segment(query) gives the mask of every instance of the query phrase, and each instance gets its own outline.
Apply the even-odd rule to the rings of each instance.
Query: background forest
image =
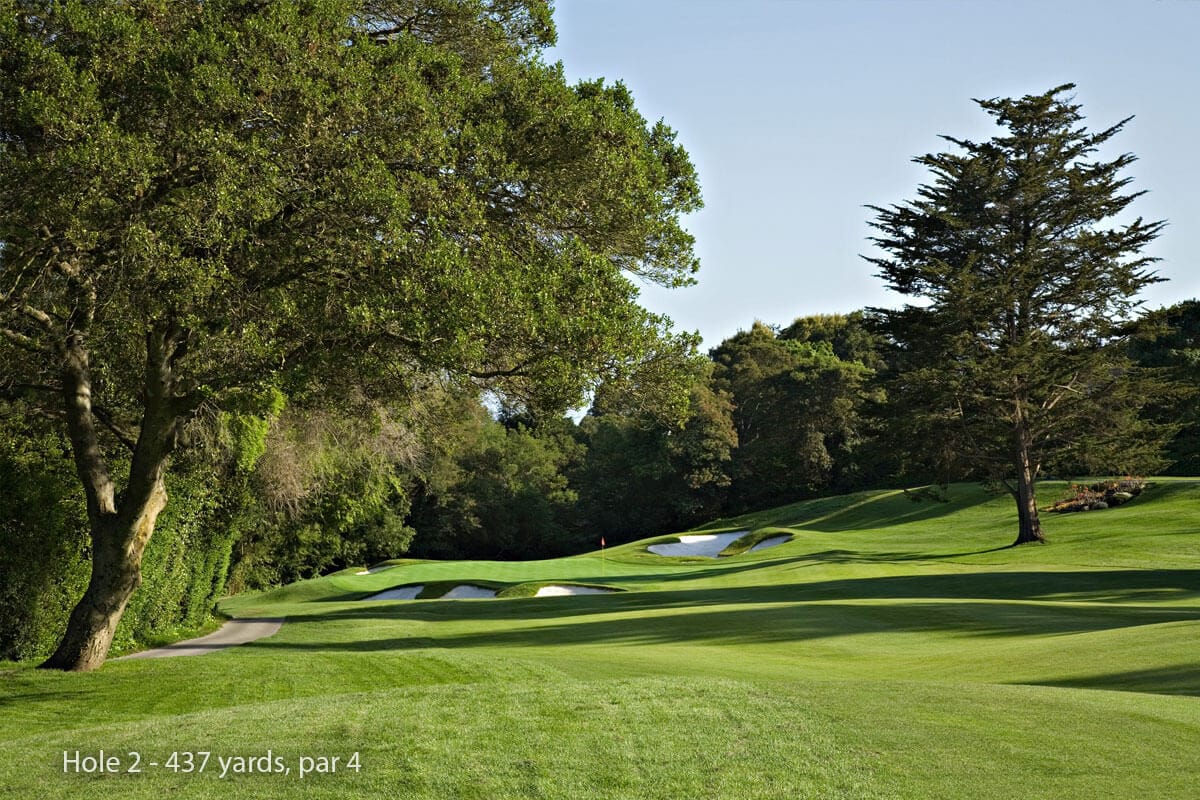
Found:
[[[686,419],[681,426],[601,385],[588,412],[578,418],[507,409],[490,397],[431,375],[403,399],[385,405],[348,386],[335,407],[308,397],[277,394],[265,412],[223,412],[192,421],[188,446],[168,479],[169,502],[147,551],[142,585],[120,624],[115,644],[121,650],[204,625],[217,598],[396,557],[516,559],[547,558],[623,542],[686,528],[705,520],[833,492],[981,477],[942,473],[935,465],[898,457],[920,449],[904,448],[884,388],[892,355],[864,312],[800,318],[782,329],[759,322],[718,344],[694,370]],[[14,402],[0,405],[0,473],[5,476],[0,515],[0,659],[34,659],[51,652],[66,616],[88,580],[89,560],[86,512],[65,436]],[[1200,302],[1189,301],[1144,315],[1141,334],[1127,343],[1133,362],[1194,383],[1200,358]],[[1200,467],[1200,405],[1194,396],[1157,399],[1147,414],[1180,426],[1159,458],[1129,467],[1171,475],[1195,475]],[[1073,464],[1056,477],[1086,474],[1092,464]]]

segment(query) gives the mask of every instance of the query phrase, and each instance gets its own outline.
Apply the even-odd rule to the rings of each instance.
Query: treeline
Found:
[[[115,641],[122,648],[204,623],[218,597],[396,557],[518,559],[552,557],[597,547],[602,535],[611,544],[685,528],[714,517],[791,502],[818,494],[951,478],[903,455],[921,451],[893,439],[884,384],[892,355],[862,312],[801,318],[781,330],[758,322],[715,346],[694,376],[685,422],[673,425],[628,399],[636,394],[600,388],[590,412],[578,420],[487,406],[475,391],[433,377],[386,404],[343,388],[336,406],[311,394],[286,398],[276,390],[247,404],[244,413],[225,412],[193,422],[166,489],[171,496],[146,553],[142,585],[121,622]],[[15,403],[0,405],[0,473],[5,477],[0,508],[0,659],[35,659],[51,651],[67,614],[86,584],[90,559],[86,513],[66,440],[56,428]],[[1194,386],[1200,369],[1200,302],[1190,301],[1147,315],[1128,345],[1135,362]],[[1148,414],[1178,427],[1159,464],[1166,474],[1200,473],[1200,403],[1191,392],[1156,399]]]

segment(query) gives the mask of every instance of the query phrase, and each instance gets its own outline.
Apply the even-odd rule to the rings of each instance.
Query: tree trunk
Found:
[[[103,456],[92,406],[92,384],[87,352],[80,332],[71,332],[63,347],[63,401],[77,472],[85,490],[91,531],[92,568],[89,586],[69,617],[66,631],[54,654],[40,667],[73,671],[91,671],[103,665],[116,628],[132,594],[141,583],[141,562],[157,518],[167,499],[163,478],[185,407],[175,395],[174,365],[186,344],[187,333],[173,324],[160,324],[148,333],[145,372],[145,406],[125,488],[118,500]]]
[[[142,583],[140,569],[143,553],[153,531],[155,520],[167,500],[160,480],[131,526],[120,518],[124,515],[115,515],[92,524],[92,571],[87,589],[70,616],[65,634],[53,655],[42,664],[42,668],[75,671],[89,671],[99,668],[105,661],[118,623],[134,590]]]
[[[1016,497],[1019,521],[1019,533],[1014,545],[1033,543],[1044,543],[1045,539],[1040,526],[1035,491],[1035,482],[1038,469],[1032,465],[1030,456],[1031,444],[1027,428],[1023,419],[1019,419],[1016,434],[1015,464],[1017,475],[1017,488]]]

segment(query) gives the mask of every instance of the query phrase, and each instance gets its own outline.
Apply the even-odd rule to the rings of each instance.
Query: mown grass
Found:
[[[269,639],[203,657],[113,663],[91,675],[49,674],[14,666],[0,676],[0,797],[361,797],[383,795],[402,798],[1197,797],[1200,716],[1200,485],[1160,480],[1134,502],[1106,511],[1045,517],[1049,546],[1009,548],[1016,526],[1011,502],[970,486],[952,486],[950,503],[914,502],[901,492],[862,492],[715,522],[707,529],[789,533],[793,540],[774,548],[704,563],[653,556],[639,542],[567,559],[533,562],[411,562],[371,575],[342,574],[225,601],[224,612],[289,617],[284,629]],[[177,774],[161,770],[100,777],[62,774],[62,750],[116,753],[207,750],[224,756],[272,754],[295,766],[301,756],[361,754],[361,771],[308,776]],[[472,583],[521,590],[555,582],[617,587],[620,594],[476,601],[425,600],[361,603],[358,599],[397,585]]]

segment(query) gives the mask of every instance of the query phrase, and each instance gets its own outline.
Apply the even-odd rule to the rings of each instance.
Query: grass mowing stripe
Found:
[[[1048,798],[1077,796],[1093,782],[1110,790],[1087,796],[1131,796],[1190,797],[1200,773],[1186,746],[1200,724],[1195,701],[1187,713],[1156,696],[1057,689],[892,682],[806,681],[786,691],[729,680],[686,681],[659,678],[524,685],[420,687],[269,703],[81,731],[61,731],[1,744],[0,784],[13,799],[43,797],[51,786],[72,797],[150,797],[286,796],[348,797],[383,791],[405,798],[643,797],[647,798],[910,797]],[[56,758],[85,736],[101,737],[115,753],[142,752],[149,759],[174,750],[206,750],[223,755],[263,755],[262,728],[290,732],[269,749],[294,771],[286,775],[181,775],[160,771],[102,777],[62,775]],[[302,755],[339,755],[343,759],[360,752],[362,772],[299,777],[295,768]],[[8,759],[14,746],[46,754],[34,763]],[[1072,726],[1048,737],[1066,719]]]

